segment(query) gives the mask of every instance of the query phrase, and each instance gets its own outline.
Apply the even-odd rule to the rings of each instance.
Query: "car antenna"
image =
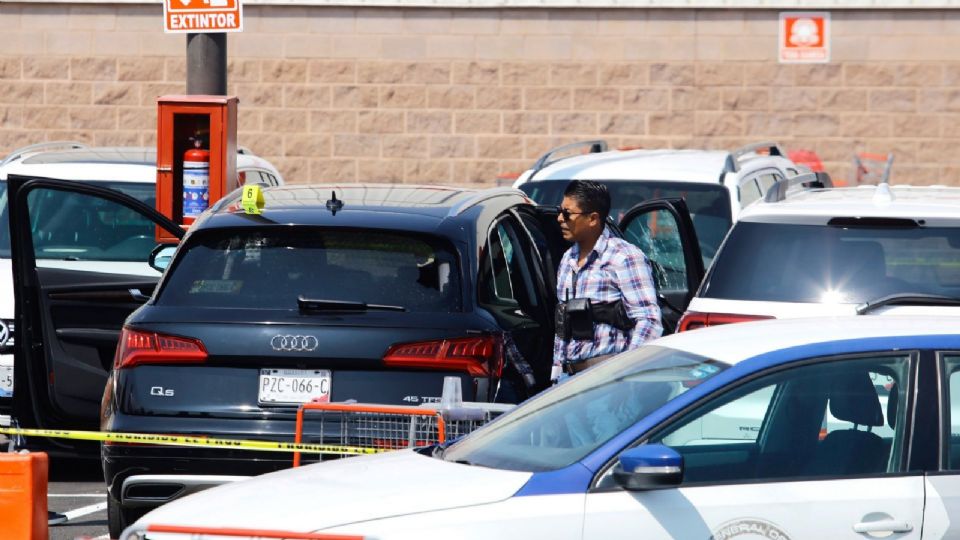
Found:
[[[332,215],[336,216],[335,215],[338,211],[342,209],[344,204],[342,200],[337,199],[335,191],[332,191],[332,198],[326,201],[326,208],[331,211]]]

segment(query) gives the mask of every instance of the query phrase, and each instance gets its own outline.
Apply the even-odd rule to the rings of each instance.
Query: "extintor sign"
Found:
[[[779,18],[779,52],[778,56],[781,63],[825,63],[830,61],[830,12],[781,12]]]
[[[164,29],[166,33],[198,33],[221,32],[237,32],[242,31],[242,9],[241,0],[164,0],[164,16],[165,22]]]

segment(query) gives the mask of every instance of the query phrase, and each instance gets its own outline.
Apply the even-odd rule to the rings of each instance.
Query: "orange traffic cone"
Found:
[[[46,453],[0,453],[0,537],[11,540],[48,540],[48,507],[47,503],[48,459]]]

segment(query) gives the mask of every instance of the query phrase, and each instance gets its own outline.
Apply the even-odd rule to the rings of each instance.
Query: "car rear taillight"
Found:
[[[429,369],[465,371],[474,376],[500,376],[503,368],[503,349],[501,336],[486,335],[474,337],[436,340],[392,345],[384,356],[384,363],[390,366],[424,368]]]
[[[143,332],[124,327],[121,334],[114,360],[115,369],[127,368],[142,364],[197,363],[206,361],[207,353],[201,341],[194,339],[167,335],[150,332]]]
[[[769,316],[711,313],[692,312],[688,311],[680,319],[677,332],[682,332],[710,326],[770,319],[775,317]]]

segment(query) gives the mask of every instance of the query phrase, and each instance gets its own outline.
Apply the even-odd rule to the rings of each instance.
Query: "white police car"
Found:
[[[960,473],[960,414],[949,414],[960,409],[960,334],[950,320],[892,317],[774,320],[717,327],[666,337],[593,368],[532,399],[482,429],[449,446],[340,460],[274,473],[201,492],[154,510],[120,536],[162,525],[311,532],[379,540],[438,538],[479,539],[621,539],[654,538],[771,539],[892,537],[897,539],[957,537],[960,531]],[[172,538],[147,531],[146,538]]]

